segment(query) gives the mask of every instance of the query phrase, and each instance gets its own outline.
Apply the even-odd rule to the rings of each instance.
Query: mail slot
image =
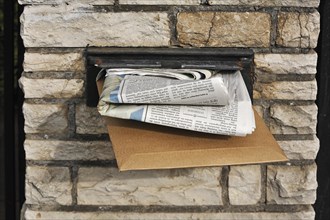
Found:
[[[86,95],[87,105],[92,107],[97,105],[99,96],[98,95],[95,80],[98,73],[102,68],[133,68],[137,69],[142,68],[150,68],[187,69],[205,69],[217,71],[227,72],[228,74],[232,73],[236,70],[240,70],[241,73],[249,93],[251,100],[253,100],[253,81],[254,77],[253,64],[253,51],[249,49],[219,49],[205,48],[201,49],[179,48],[87,48],[85,53],[87,65],[87,74]]]
[[[245,137],[198,132],[194,130],[186,130],[175,127],[169,127],[141,122],[111,117],[105,117],[107,126],[119,169],[122,171],[129,170],[161,169],[195,167],[264,163],[284,161],[288,160],[261,118],[251,110],[251,113],[255,119],[256,130]],[[92,107],[98,105],[100,91],[106,87],[104,83],[106,79],[98,79],[96,84],[97,75],[105,69],[112,70],[119,68],[140,69],[203,69],[228,74],[240,73],[240,85],[246,86],[247,90],[245,97],[250,97],[252,101],[254,75],[253,66],[253,51],[248,49],[213,49],[209,48],[197,49],[175,48],[88,48],[85,53],[87,73],[86,93],[87,105]],[[249,102],[252,110],[251,102]]]

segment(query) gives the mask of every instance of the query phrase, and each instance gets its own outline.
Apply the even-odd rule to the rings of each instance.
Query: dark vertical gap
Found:
[[[16,113],[17,118],[16,131],[16,147],[17,175],[17,181],[18,186],[17,187],[18,191],[17,202],[19,209],[19,213],[22,206],[25,201],[25,171],[26,167],[24,145],[25,136],[24,129],[24,118],[22,108],[24,100],[24,95],[23,91],[19,87],[17,81],[21,76],[23,72],[23,68],[24,54],[25,51],[22,38],[20,36],[20,16],[23,12],[23,6],[18,4],[16,0],[17,9],[16,18],[16,31],[15,29],[16,37],[16,58],[17,56],[16,65],[16,77],[17,75],[16,82],[17,99],[16,106],[17,106]]]
[[[180,44],[177,37],[177,16],[179,12],[178,8],[177,7],[173,7],[169,10],[168,15],[168,16],[170,24],[170,33],[171,31],[170,42],[171,46],[179,46]]]
[[[3,14],[2,21],[4,26],[2,44],[3,42],[2,60],[3,76],[4,80],[3,85],[3,114],[3,122],[4,127],[3,132],[4,145],[3,149],[4,161],[3,167],[4,173],[4,206],[4,213],[0,217],[7,219],[20,219],[20,210],[25,199],[24,196],[25,159],[23,146],[24,136],[24,121],[22,111],[22,105],[24,98],[22,91],[18,87],[17,81],[23,70],[22,66],[24,49],[22,41],[19,35],[19,16],[24,8],[18,5],[17,1],[3,1]]]
[[[85,68],[87,68],[86,81],[86,87],[85,91],[86,97],[86,105],[90,107],[95,107],[97,106],[99,97],[96,83],[95,82],[96,77],[97,75],[100,71],[100,69],[94,66],[90,65],[89,65]]]
[[[75,135],[76,129],[76,125],[75,114],[76,104],[72,103],[73,104],[68,104],[68,119],[69,123],[68,132],[68,137],[74,137]]]
[[[270,47],[273,48],[276,46],[277,30],[278,23],[278,19],[279,11],[275,9],[275,10],[272,11],[270,15],[271,15],[271,24],[270,41]]]
[[[14,84],[14,11],[15,1],[11,1],[5,0],[4,3],[4,69],[4,119],[5,127],[4,131],[5,149],[5,206],[6,214],[5,212],[6,219],[17,219],[16,195],[15,184],[15,174],[16,176],[14,160],[15,162],[15,141],[14,110],[15,97]]]
[[[4,93],[4,68],[3,70],[4,62],[4,41],[3,43],[4,35],[4,27],[3,29],[4,23],[3,17],[4,7],[3,0],[0,0],[0,52],[1,50],[0,57],[0,219],[5,219],[5,196],[4,198],[5,190],[5,176],[4,171],[5,173],[4,165],[5,167],[4,160],[5,157],[4,152],[4,146],[5,148],[4,139]]]
[[[77,201],[78,195],[77,191],[78,177],[78,173],[79,167],[75,166],[72,166],[70,169],[70,173],[72,185],[71,193],[72,199],[72,204],[73,206],[77,205]]]
[[[330,213],[330,79],[330,19],[330,1],[326,0],[321,0],[319,8],[321,19],[321,30],[317,50],[319,56],[317,74],[316,76],[318,85],[318,94],[317,98],[318,112],[318,116],[317,135],[320,140],[320,149],[317,156],[316,161],[318,168],[317,177],[318,185],[316,202],[314,206],[316,213],[316,220],[325,220],[329,219]]]
[[[260,169],[261,175],[261,197],[259,203],[261,204],[265,204],[267,201],[267,166],[265,165],[261,165],[260,167],[261,171]]]
[[[229,207],[228,206],[230,205],[229,196],[228,182],[230,169],[230,166],[224,166],[222,167],[220,183],[222,189],[222,193],[221,197],[222,197],[223,206]]]

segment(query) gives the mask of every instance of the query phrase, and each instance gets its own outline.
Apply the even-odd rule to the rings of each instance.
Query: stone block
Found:
[[[86,104],[80,104],[76,106],[76,132],[80,134],[103,134],[108,133],[106,125],[104,118],[102,118],[97,109],[98,108],[92,107],[87,107]]]
[[[277,45],[285,47],[313,48],[317,47],[317,42],[320,30],[320,16],[318,12],[310,13],[301,13],[295,12],[297,13],[287,12],[281,12],[278,16],[278,22],[276,43]]]
[[[24,98],[66,98],[81,97],[83,93],[84,80],[80,79],[33,79],[22,76],[19,81],[22,89],[24,93]]]
[[[104,141],[70,141],[48,140],[25,140],[24,145],[25,152],[27,161],[28,160],[70,160],[68,161],[77,160],[91,161],[100,160],[111,160],[115,159],[113,151],[110,142]]]
[[[208,168],[186,169],[164,170],[132,171],[119,172],[117,168],[98,168],[80,168],[77,188],[78,192],[78,204],[83,205],[144,205],[148,206],[153,205],[185,206],[194,205],[222,205],[221,192],[221,188],[219,180],[221,171],[221,168]]]
[[[285,74],[316,74],[317,56],[316,52],[312,52],[307,54],[259,54],[261,53],[255,54],[254,60],[256,69],[256,73]]]
[[[66,132],[68,127],[68,119],[67,115],[68,113],[68,109],[66,105],[56,104],[33,104],[23,103],[23,111],[25,122],[24,129],[26,133],[59,133]]]
[[[261,93],[260,95],[259,90],[258,92],[255,88],[257,84],[257,82],[254,82],[256,83],[252,86],[254,86],[253,93],[253,99],[260,99],[261,97]]]
[[[291,7],[289,6],[298,7],[318,7],[320,0],[272,0],[268,1],[262,0],[210,0],[207,2],[211,5],[231,5],[250,6],[278,6]]]
[[[84,60],[82,54],[77,52],[69,53],[36,53],[26,52],[24,56],[24,61],[23,66],[25,72],[39,72],[44,71],[42,72],[53,71],[71,71],[73,72],[84,71],[85,67]]]
[[[26,6],[21,17],[22,30],[21,35],[23,39],[25,47],[77,47],[96,46],[100,47],[105,46],[113,46],[152,47],[169,46],[170,36],[169,20],[166,12],[99,12],[94,12],[89,9],[67,5],[55,6],[42,5],[38,6]]]
[[[290,100],[314,100],[316,99],[317,89],[317,85],[316,80],[312,80],[314,81],[278,81],[270,83],[257,83],[255,86],[255,90],[259,91],[260,96],[259,98],[263,99],[267,99]]]
[[[270,28],[271,26],[270,15],[266,13],[254,12],[180,12],[177,17],[178,20],[177,25],[177,32],[178,39],[181,45],[185,45],[199,47],[268,47],[270,43]]]
[[[315,105],[297,106],[293,106],[276,104],[270,107],[270,115],[273,120],[271,121],[270,125],[270,129],[273,134],[316,134],[317,112],[317,106]]]
[[[278,141],[279,144],[284,151],[287,157],[292,160],[301,160],[305,159],[309,160],[313,160],[316,158],[319,148],[319,141],[318,139],[315,135],[313,140],[300,140],[282,141]]]
[[[161,1],[153,0],[119,0],[119,4],[128,5],[199,5],[201,2],[201,0],[165,0]]]
[[[253,105],[253,107],[254,109],[261,118],[264,118],[264,114],[265,108],[262,106],[257,105]]]
[[[33,220],[37,219],[44,220],[61,220],[65,219],[94,220],[103,220],[107,219],[116,220],[138,220],[136,219],[151,220],[159,219],[166,220],[203,220],[201,219],[210,220],[218,220],[222,219],[239,220],[255,220],[259,219],[272,220],[295,220],[299,219],[308,220],[314,220],[315,214],[311,206],[308,209],[297,212],[247,212],[241,213],[235,212],[231,213],[225,212],[211,213],[190,213],[178,212],[174,213],[168,212],[154,212],[150,213],[132,212],[112,212],[108,211],[90,212],[72,212],[50,211],[35,211],[27,209],[25,213],[25,220]]]
[[[71,193],[72,185],[70,179],[70,174],[68,168],[60,167],[44,167],[28,166],[26,170],[26,189],[25,187],[26,204],[34,204],[39,205],[43,204],[52,205],[71,205],[72,200]]]
[[[249,165],[247,166],[231,166],[230,169],[228,182],[229,200],[230,204],[235,205],[255,205],[260,201],[261,197],[261,171],[260,166],[256,165]]]
[[[313,165],[297,166],[268,166],[267,171],[267,202],[270,204],[312,204],[315,202],[316,196],[317,183],[316,178],[316,166],[314,163]]]

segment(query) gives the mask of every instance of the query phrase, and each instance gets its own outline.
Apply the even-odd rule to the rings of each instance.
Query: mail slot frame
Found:
[[[85,49],[86,67],[87,71],[86,78],[86,105],[90,107],[94,107],[97,105],[99,98],[95,81],[98,73],[105,68],[136,68],[134,69],[144,68],[193,69],[205,69],[221,71],[228,73],[232,73],[236,70],[240,70],[249,93],[251,100],[253,100],[254,67],[253,61],[254,57],[254,53],[252,49],[230,48],[107,48],[89,47]]]

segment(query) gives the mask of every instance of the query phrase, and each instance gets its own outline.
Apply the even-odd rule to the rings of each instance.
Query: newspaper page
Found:
[[[111,75],[106,76],[105,83],[106,87],[105,87],[101,96],[105,102],[114,103],[148,104],[158,104],[203,105],[227,105],[229,102],[229,98],[227,89],[220,74],[208,79],[200,80],[180,80],[168,78],[153,76],[120,75]],[[103,98],[104,96],[108,97],[108,100]]]
[[[230,97],[230,101],[228,105],[222,106],[201,106],[179,105],[149,105],[145,104],[141,105],[123,104],[112,104],[103,100],[105,96],[101,96],[98,108],[101,115],[150,123],[161,125],[196,131],[208,133],[224,135],[243,136],[250,134],[254,131],[255,127],[254,115],[249,95],[242,77],[238,70],[235,74],[223,74],[223,81],[228,87],[228,93]]]

